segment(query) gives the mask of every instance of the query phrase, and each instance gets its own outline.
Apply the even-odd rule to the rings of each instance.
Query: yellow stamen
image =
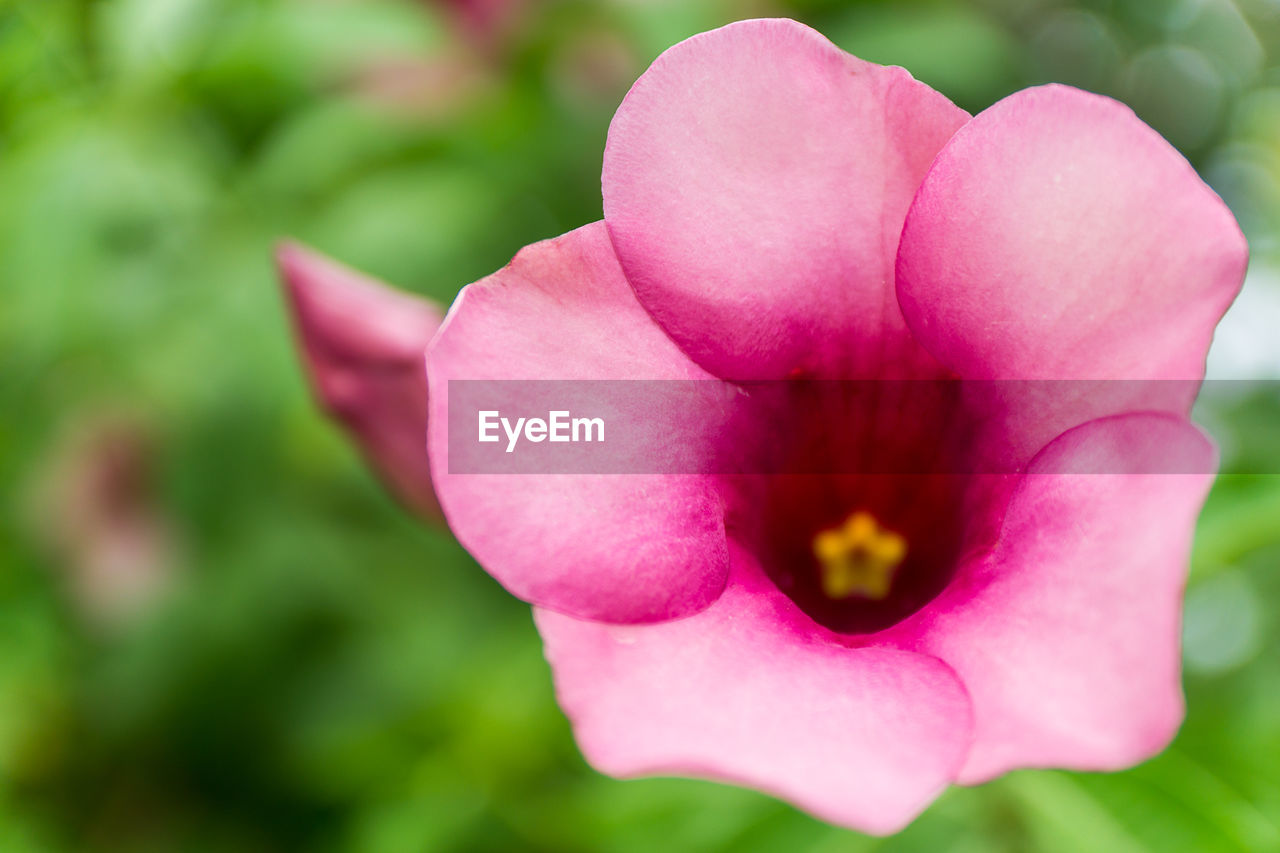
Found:
[[[822,589],[827,598],[840,599],[856,596],[874,600],[887,598],[895,574],[906,556],[907,542],[901,535],[881,527],[873,516],[864,511],[855,511],[840,528],[821,531],[813,538],[812,549],[820,567]]]

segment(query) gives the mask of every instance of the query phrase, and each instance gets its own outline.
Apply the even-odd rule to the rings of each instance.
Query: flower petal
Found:
[[[1134,414],[1096,420],[1062,435],[1042,451],[1010,500],[998,546],[975,564],[963,568],[952,587],[897,633],[916,637],[904,646],[935,655],[952,666],[968,689],[974,705],[975,741],[960,781],[977,783],[1019,766],[1054,766],[1093,770],[1125,768],[1160,751],[1174,734],[1184,712],[1179,679],[1179,611],[1194,524],[1216,468],[1215,450],[1191,423],[1169,414]],[[1074,470],[1115,473],[1060,473]]]
[[[970,739],[968,698],[951,670],[932,657],[880,647],[850,648],[823,642],[813,630],[797,630],[774,606],[777,590],[756,569],[738,574],[720,599],[704,612],[683,620],[648,626],[606,626],[535,609],[535,618],[554,675],[559,703],[571,721],[579,747],[593,767],[614,776],[687,775],[747,785],[779,796],[831,822],[885,835],[903,827],[953,779]]]
[[[440,309],[429,301],[389,287],[294,243],[282,244],[276,256],[313,393],[323,408],[344,428],[391,492],[412,511],[431,520],[441,516],[432,487],[426,448],[427,386],[421,358],[443,318]]]
[[[839,377],[876,375],[916,349],[906,332],[891,286],[897,241],[908,205],[937,150],[969,116],[900,68],[875,66],[844,53],[812,29],[790,20],[755,20],[736,23],[686,40],[663,53],[633,87],[612,121],[603,162],[604,215],[623,268],[642,303],[686,352],[712,373],[729,379],[771,379],[800,373]]]
[[[602,221],[524,249],[506,268],[462,291],[428,354],[431,417],[429,443],[437,491],[452,530],[479,563],[514,595],[545,607],[584,618],[615,622],[641,622],[676,618],[704,608],[722,592],[729,568],[721,502],[710,478],[687,475],[465,474],[449,473],[448,381],[460,379],[700,379],[713,381],[672,343],[638,304],[619,267]],[[699,433],[704,410],[690,409],[684,428]]]
[[[1214,327],[1241,286],[1248,248],[1230,212],[1176,150],[1118,101],[1055,84],[1014,93],[977,116],[943,147],[913,202],[904,227],[897,263],[898,295],[908,323],[920,342],[946,365],[967,379],[1200,379]],[[1195,394],[1189,383],[1175,405],[1184,414]]]

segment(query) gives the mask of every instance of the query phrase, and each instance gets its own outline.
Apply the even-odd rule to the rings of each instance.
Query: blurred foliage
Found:
[[[1105,776],[1028,770],[976,789],[953,789],[902,835],[883,841],[832,828],[758,793],[690,780],[609,781],[585,767],[556,706],[527,607],[504,594],[444,532],[419,526],[388,502],[335,431],[314,412],[295,361],[269,259],[275,239],[292,234],[356,266],[441,300],[501,265],[521,246],[600,217],[599,158],[610,115],[628,85],[658,52],[687,35],[742,17],[782,13],[809,22],[866,59],[903,65],[972,111],[1031,83],[1057,79],[1121,97],[1183,149],[1239,214],[1263,263],[1280,232],[1280,6],[1270,0],[1098,0],[1094,2],[624,2],[313,0],[0,0],[0,483],[0,849],[7,851],[350,851],[955,850],[1280,851],[1279,483],[1275,477],[1223,476],[1204,514],[1186,612],[1188,721],[1171,750],[1133,771]],[[1232,437],[1227,467],[1241,470],[1276,441],[1274,403],[1246,397],[1209,414]],[[148,570],[120,589],[114,571],[138,563]],[[107,508],[67,507],[79,491]],[[106,444],[83,438],[105,430],[126,437]]]

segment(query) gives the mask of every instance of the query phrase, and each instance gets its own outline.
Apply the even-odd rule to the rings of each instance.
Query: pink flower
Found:
[[[863,63],[797,22],[745,21],[689,39],[664,53],[634,86],[614,117],[603,161],[604,220],[522,250],[508,267],[463,290],[426,352],[430,402],[428,449],[442,509],[459,540],[510,592],[533,603],[560,700],[587,760],[608,775],[680,774],[727,780],[771,792],[833,822],[882,834],[900,829],[949,783],[976,784],[1016,767],[1122,768],[1160,751],[1180,724],[1179,610],[1193,526],[1215,466],[1213,447],[1186,418],[1214,327],[1241,284],[1247,249],[1232,216],[1180,155],[1118,102],[1057,85],[1018,92],[973,118],[902,70]],[[1111,392],[1007,405],[1001,429],[961,443],[960,454],[1011,459],[1016,475],[893,476],[489,475],[450,474],[446,460],[449,379],[687,379],[726,383],[799,377],[857,379],[1191,380],[1187,383],[1117,383]],[[975,411],[947,397],[880,400],[857,418],[810,431],[794,452],[837,461],[872,452],[907,461],[934,451],[937,437],[964,430]],[[715,443],[719,424],[690,409],[679,430]],[[1150,473],[1172,458],[1181,474]]]

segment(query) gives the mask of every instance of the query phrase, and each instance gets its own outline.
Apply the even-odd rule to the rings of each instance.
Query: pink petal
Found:
[[[426,448],[427,388],[421,358],[441,322],[442,314],[435,304],[370,279],[297,244],[283,244],[277,252],[277,261],[313,392],[326,411],[342,425],[393,494],[418,515],[438,520],[439,510],[432,487]]]
[[[579,747],[593,767],[613,776],[682,775],[726,781],[765,790],[832,822],[883,835],[901,829],[953,779],[968,744],[970,715],[967,697],[951,670],[932,657],[888,648],[850,648],[823,642],[814,631],[798,630],[775,610],[777,590],[754,569],[739,574],[715,605],[691,618],[653,626],[606,626],[535,609],[535,617],[555,679],[558,701],[571,721]]]
[[[897,242],[907,207],[934,155],[969,116],[903,70],[872,65],[845,54],[812,29],[790,20],[751,20],[695,36],[664,52],[636,83],[611,122],[603,169],[604,215],[625,272],[642,303],[685,351],[713,374],[732,379],[779,378],[800,373],[823,376],[871,376],[913,353],[892,289]]]
[[[438,494],[452,530],[480,564],[513,594],[533,603],[580,617],[615,622],[638,622],[675,618],[705,608],[723,589],[729,565],[721,504],[710,478],[692,476],[556,474],[456,474],[448,470],[448,382],[452,379],[711,379],[681,352],[641,308],[622,275],[602,222],[523,249],[505,269],[463,290],[427,356],[431,401],[430,449]],[[690,407],[685,426],[694,437],[703,428],[704,410]]]
[[[1015,767],[1050,766],[1095,770],[1124,768],[1156,753],[1167,744],[1181,720],[1183,709],[1179,675],[1179,618],[1193,528],[1216,466],[1213,446],[1189,422],[1168,414],[1132,414],[1094,421],[1060,436],[1037,457],[1010,501],[1000,539],[992,553],[963,569],[951,588],[897,633],[916,637],[905,646],[938,656],[954,668],[974,701],[975,741],[960,781],[978,783]],[[1065,469],[1115,473],[1062,474]],[[1174,470],[1199,473],[1124,473]]]
[[[977,116],[943,147],[914,200],[903,231],[897,266],[899,300],[911,329],[930,352],[967,379],[1200,379],[1214,326],[1239,289],[1247,261],[1247,246],[1230,212],[1179,153],[1121,103],[1056,84],[1015,93]],[[1154,403],[1184,412],[1194,396],[1194,385],[1185,384],[1175,404]]]

